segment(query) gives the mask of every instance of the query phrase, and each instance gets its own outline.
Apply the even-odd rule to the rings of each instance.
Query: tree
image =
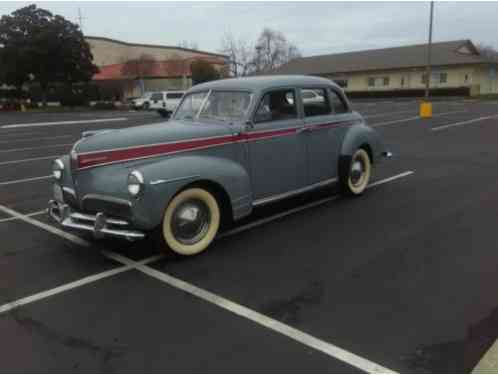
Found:
[[[231,76],[245,76],[249,74],[253,67],[253,53],[254,47],[247,41],[241,38],[237,40],[235,38],[230,32],[226,32],[223,37],[221,43],[221,52],[229,57],[229,71]]]
[[[5,15],[0,18],[0,59],[6,70],[6,83],[13,84],[19,86],[32,79],[39,83],[43,93],[43,102],[46,106],[46,93],[49,85],[57,82],[64,83],[70,86],[76,82],[88,82],[99,69],[94,65],[90,48],[78,26],[59,15],[55,15],[44,9],[31,5],[14,11],[11,15]]]
[[[187,49],[198,50],[198,43],[194,41],[191,41],[183,40],[178,43],[178,47]]]
[[[191,71],[192,81],[194,85],[197,84],[210,81],[219,79],[220,75],[218,71],[208,62],[204,60],[196,60],[191,63]]]
[[[221,41],[221,52],[229,57],[230,72],[232,76],[244,76],[255,73],[262,73],[269,72],[275,69],[293,59],[301,56],[297,46],[287,40],[282,33],[265,27],[254,44],[243,39],[237,39],[229,32],[225,33]]]
[[[301,55],[297,47],[293,43],[289,42],[281,32],[266,28],[265,28],[260,35],[256,43],[255,50],[256,48],[256,54],[253,60],[254,61],[255,71],[258,73],[265,72],[269,72],[275,69],[293,59],[301,56]]]
[[[497,62],[498,60],[498,52],[494,47],[481,43],[479,43],[475,45],[477,49],[479,53],[479,54],[489,61],[492,61]]]

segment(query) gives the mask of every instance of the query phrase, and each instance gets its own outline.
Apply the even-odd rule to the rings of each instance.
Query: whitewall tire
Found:
[[[205,250],[211,243],[214,239],[218,231],[221,217],[219,205],[215,197],[209,192],[201,188],[190,188],[182,191],[173,198],[166,209],[164,214],[161,233],[165,243],[174,252],[181,255],[195,255]]]
[[[343,188],[347,194],[355,196],[356,195],[360,195],[364,192],[368,185],[370,180],[372,170],[372,166],[370,158],[366,150],[360,148],[353,154],[347,175],[345,176],[346,180],[342,182]]]

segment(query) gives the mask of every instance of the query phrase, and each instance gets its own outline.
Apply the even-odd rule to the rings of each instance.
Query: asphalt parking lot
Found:
[[[389,370],[399,372],[470,372],[498,337],[498,232],[498,103],[458,99],[434,102],[433,119],[418,119],[418,104],[415,100],[354,102],[354,107],[381,133],[395,157],[376,168],[370,189],[360,198],[344,199],[324,190],[262,208],[220,236],[207,252],[192,258],[169,258],[157,253],[151,242],[95,241],[89,237],[66,235],[55,228],[43,212],[51,193],[51,160],[68,151],[83,130],[122,127],[165,121],[153,112],[110,112],[47,114],[0,114],[0,372],[371,372]]]

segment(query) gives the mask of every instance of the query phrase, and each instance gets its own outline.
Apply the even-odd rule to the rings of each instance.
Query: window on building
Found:
[[[401,77],[401,79],[400,83],[401,87],[404,87],[405,83],[405,77]]]
[[[425,73],[423,74],[422,74],[421,78],[421,82],[422,84],[426,84],[427,80],[427,74]]]
[[[368,86],[370,87],[374,87],[375,85],[375,78],[373,77],[369,77],[368,80]]]
[[[464,79],[464,83],[468,83],[470,79],[468,74],[465,74]]]
[[[383,77],[383,86],[389,86],[389,84],[390,80],[389,77]]]
[[[293,90],[277,90],[265,94],[259,105],[254,118],[255,123],[284,120],[297,118],[296,102],[294,92]]]
[[[349,110],[347,105],[343,99],[339,94],[332,90],[329,90],[330,100],[334,113],[339,114],[348,112]]]
[[[442,83],[446,83],[447,81],[447,73],[440,73],[439,76],[439,82]]]
[[[301,91],[301,95],[303,103],[304,112],[306,117],[326,115],[332,113],[332,108],[327,97],[325,89],[306,89]]]

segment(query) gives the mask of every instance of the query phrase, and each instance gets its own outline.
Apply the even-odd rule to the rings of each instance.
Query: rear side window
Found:
[[[254,118],[255,123],[293,119],[297,118],[296,102],[294,90],[275,90],[277,91],[272,91],[264,95],[259,105]]]
[[[164,100],[163,99],[163,94],[161,93],[153,93],[151,96],[151,100],[156,101]]]
[[[167,93],[166,95],[167,99],[181,99],[183,97],[183,93]]]
[[[325,89],[302,89],[301,94],[305,116],[308,117],[316,116],[327,115],[332,113],[332,108],[327,97]]]
[[[345,102],[343,100],[335,91],[329,89],[330,99],[334,112],[337,114],[345,113],[349,111],[347,106]]]

